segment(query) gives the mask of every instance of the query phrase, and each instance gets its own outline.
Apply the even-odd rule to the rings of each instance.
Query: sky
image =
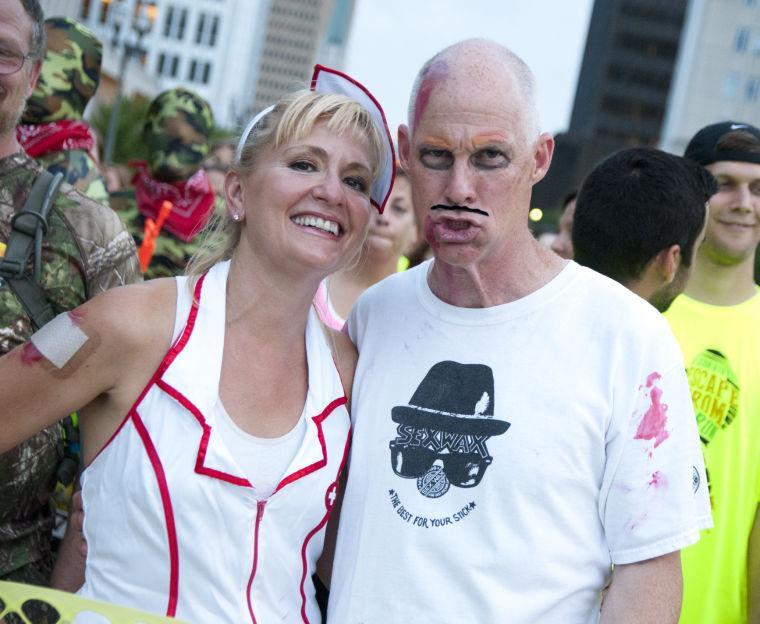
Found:
[[[593,0],[356,0],[351,32],[346,53],[346,71],[369,88],[383,106],[393,136],[399,123],[405,123],[408,98],[416,74],[426,60],[449,44],[471,37],[483,37],[505,45],[519,55],[533,69],[537,80],[539,109],[542,129],[554,133],[566,130],[569,123]]]

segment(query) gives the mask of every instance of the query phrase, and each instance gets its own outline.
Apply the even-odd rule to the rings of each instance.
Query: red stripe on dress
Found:
[[[344,396],[334,400],[326,406],[322,413],[316,416],[312,419],[316,425],[318,437],[322,451],[322,459],[291,474],[284,478],[278,485],[274,493],[276,493],[289,484],[322,468],[327,464],[327,450],[324,435],[322,428],[322,422],[337,408],[347,403],[347,398]]]
[[[246,594],[249,613],[253,624],[258,624],[254,614],[251,596],[251,592],[252,586],[256,573],[258,561],[258,548],[259,528],[266,504],[266,501],[257,501],[257,513],[255,521],[254,540],[254,553],[251,574],[248,581]]]
[[[110,444],[122,429],[124,425],[140,404],[150,389],[160,378],[169,366],[186,345],[193,331],[198,312],[198,306],[203,283],[207,274],[203,274],[198,280],[195,286],[192,305],[183,332],[177,341],[172,345],[167,353],[152,376],[130,408],[118,427],[87,465],[91,465],[97,458]],[[179,299],[179,290],[177,296]]]
[[[179,560],[177,534],[172,504],[165,473],[162,464],[155,447],[145,426],[137,412],[133,412],[131,416],[136,430],[141,439],[154,471],[160,494],[164,512],[170,561],[169,597],[165,616],[174,617],[176,613],[178,597]]]
[[[231,474],[214,469],[205,466],[205,461],[211,430],[206,419],[200,411],[186,396],[163,380],[163,379],[156,380],[156,385],[174,399],[195,417],[201,427],[203,432],[197,453],[195,468],[196,473],[219,479],[238,486],[247,487],[252,487],[248,480]]]
[[[316,527],[309,532],[304,540],[301,551],[302,569],[302,574],[299,588],[302,602],[301,611],[302,621],[306,624],[310,624],[306,612],[306,599],[304,587],[308,570],[308,566],[306,558],[306,551],[309,542],[326,524],[331,514],[334,504],[326,510],[326,512],[324,516]],[[351,438],[351,428],[349,424],[349,429],[347,435],[342,459],[336,475],[336,479],[330,485],[326,491],[326,495],[334,484],[337,492],[337,487],[348,456]]]

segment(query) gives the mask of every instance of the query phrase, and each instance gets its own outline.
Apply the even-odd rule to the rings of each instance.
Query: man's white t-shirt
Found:
[[[348,319],[349,334],[361,352],[353,388],[353,434],[348,483],[341,513],[328,616],[330,624],[425,622],[596,623],[602,588],[609,582],[612,564],[626,564],[673,552],[698,540],[700,529],[711,526],[706,478],[681,353],[667,325],[654,308],[613,281],[571,262],[548,284],[518,301],[483,309],[464,309],[441,302],[427,285],[428,263],[383,281],[362,296]]]

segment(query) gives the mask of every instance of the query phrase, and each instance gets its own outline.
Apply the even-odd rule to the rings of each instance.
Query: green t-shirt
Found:
[[[702,440],[711,498],[714,529],[703,532],[700,542],[683,550],[684,594],[680,624],[743,624],[747,622],[747,547],[760,497],[760,292],[748,301],[734,306],[707,305],[681,294],[665,314],[683,350],[699,432]]]

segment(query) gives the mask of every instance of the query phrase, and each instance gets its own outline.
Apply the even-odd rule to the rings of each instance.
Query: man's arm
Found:
[[[615,566],[611,584],[603,600],[601,612],[600,624],[676,624],[680,615],[682,594],[682,580],[680,552],[676,552],[640,562]]]
[[[748,573],[747,577],[748,589],[748,620],[749,624],[760,624],[760,504],[757,508],[754,522],[749,541],[748,550]]]
[[[83,530],[84,512],[82,503],[81,492],[77,491],[73,495],[70,506],[69,519],[65,534],[60,546],[51,578],[51,586],[56,589],[73,593],[77,591],[84,583],[87,546],[84,539]]]

